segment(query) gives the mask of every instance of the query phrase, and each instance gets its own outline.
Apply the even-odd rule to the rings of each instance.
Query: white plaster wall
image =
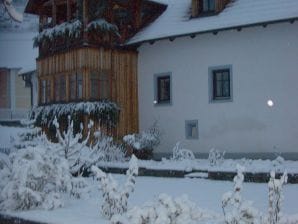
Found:
[[[157,119],[163,132],[162,141],[156,152],[171,152],[174,145],[177,141],[182,141],[186,147],[198,153],[206,153],[213,147],[231,152],[242,153],[253,153],[290,152],[298,153],[298,23],[291,24],[287,23],[269,25],[265,28],[261,27],[246,28],[239,32],[235,30],[220,32],[216,35],[210,34],[199,35],[193,39],[189,37],[178,38],[172,42],[168,40],[160,41],[153,44],[143,44],[139,49],[139,98],[140,130],[146,129]],[[233,102],[221,103],[209,103],[208,66],[233,65]],[[172,72],[172,106],[154,106],[154,73]],[[198,118],[199,128],[199,140],[185,140],[185,120],[192,120]],[[272,99],[275,104],[272,109],[267,106],[267,99]]]

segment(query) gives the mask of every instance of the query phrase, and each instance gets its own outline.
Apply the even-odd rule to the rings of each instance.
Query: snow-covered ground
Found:
[[[24,130],[24,128],[16,127],[11,127],[1,126],[0,124],[0,149],[6,149],[11,148],[13,143],[11,138],[16,137],[18,133],[22,133]]]
[[[155,197],[162,193],[166,193],[171,196],[175,197],[187,194],[190,200],[194,202],[201,208],[215,212],[222,216],[221,199],[223,194],[228,191],[232,190],[233,186],[233,182],[223,181],[215,181],[199,179],[190,179],[139,177],[136,178],[136,189],[129,200],[129,208],[136,206],[140,206],[148,201],[153,201]],[[93,181],[91,177],[89,181],[92,185],[92,190],[89,198],[78,200],[67,198],[65,204],[64,208],[60,208],[52,211],[36,210],[21,212],[13,212],[5,213],[12,215],[28,219],[56,224],[67,224],[65,223],[80,224],[90,223],[95,224],[108,224],[108,220],[103,219],[99,211],[101,200],[100,193],[98,189],[98,181]],[[267,213],[268,203],[268,189],[267,184],[243,183],[243,198],[248,199],[254,202],[254,206],[262,212]],[[292,216],[296,214],[298,224],[298,203],[297,199],[298,193],[298,186],[289,184],[284,187],[284,191],[283,213]],[[122,183],[125,179],[124,175],[115,175],[116,179]]]

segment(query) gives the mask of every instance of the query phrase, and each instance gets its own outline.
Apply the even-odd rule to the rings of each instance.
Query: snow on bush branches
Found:
[[[221,165],[224,161],[224,159],[225,151],[221,152],[218,150],[213,148],[209,151],[209,155],[208,158],[210,166],[217,166]]]
[[[94,173],[100,182],[100,187],[102,194],[103,202],[101,206],[101,212],[104,217],[110,219],[113,215],[118,214],[122,214],[127,211],[127,206],[129,195],[134,191],[135,183],[135,178],[138,174],[137,158],[133,155],[130,161],[129,168],[126,173],[127,179],[124,187],[119,187],[115,179],[109,173],[108,175],[93,165],[91,168],[92,172]]]
[[[37,35],[34,39],[34,47],[38,47],[44,40],[46,40],[50,41],[57,37],[61,36],[65,36],[70,38],[72,37],[76,38],[80,36],[81,32],[82,24],[79,20],[74,20],[76,21],[69,22],[65,22],[61,24],[57,25],[52,28],[45,29]]]
[[[47,150],[37,147],[30,147],[25,149],[21,149],[9,156],[9,160],[12,163],[7,167],[11,167],[10,170],[8,180],[1,192],[0,197],[0,210],[24,210],[38,207],[42,207],[46,209],[53,209],[62,206],[63,204],[60,193],[69,191],[71,187],[71,178],[68,167],[68,164],[66,160],[53,154],[51,150]]]
[[[280,220],[281,216],[281,205],[283,200],[283,196],[282,191],[283,185],[287,183],[287,175],[288,174],[284,173],[279,180],[275,178],[275,172],[272,171],[270,174],[270,179],[268,184],[269,190],[269,200],[268,219],[268,223],[271,224],[278,224]]]
[[[222,198],[222,207],[225,219],[225,223],[228,224],[255,224],[259,223],[260,219],[260,217],[257,210],[256,209],[252,207],[252,203],[248,201],[244,201],[242,198],[241,194],[242,186],[244,179],[244,174],[243,176],[244,169],[245,168],[237,164],[237,174],[234,178],[234,191],[231,191],[224,194]]]
[[[181,148],[181,143],[179,142],[178,141],[173,149],[173,155],[172,159],[175,160],[179,161],[184,160],[194,160],[195,158],[194,153],[190,150]]]
[[[34,108],[31,112],[31,118],[35,120],[35,125],[38,126],[45,125],[49,126],[53,121],[56,116],[58,120],[62,117],[66,117],[70,115],[73,118],[78,115],[88,115],[92,117],[96,121],[100,121],[113,126],[117,124],[120,109],[115,103],[108,101],[99,101],[97,102],[85,102],[62,104],[54,104],[45,106],[41,106]]]
[[[115,24],[112,24],[108,22],[104,19],[100,18],[102,19],[97,19],[93,21],[88,24],[86,30],[90,32],[94,31],[98,31],[102,33],[110,33],[114,34],[118,36],[120,36],[118,28]]]
[[[141,207],[135,207],[126,213],[122,215],[115,215],[111,220],[111,224],[193,224],[205,221],[212,218],[214,219],[216,217],[214,215],[200,209],[194,203],[190,201],[186,195],[173,199],[172,197],[162,193],[154,203],[148,203]]]
[[[89,140],[90,134],[90,129],[93,125],[93,121],[91,119],[88,126],[88,133],[85,139],[83,141],[83,133],[82,135],[83,127],[81,123],[81,129],[79,133],[75,134],[73,128],[73,121],[72,121],[70,116],[68,116],[68,121],[67,128],[66,130],[62,132],[60,131],[60,127],[56,117],[55,118],[53,122],[54,125],[56,129],[56,136],[58,140],[57,154],[63,157],[68,160],[69,168],[71,173],[74,174],[78,173],[83,166],[85,161],[83,160],[82,159],[83,148],[86,147]]]

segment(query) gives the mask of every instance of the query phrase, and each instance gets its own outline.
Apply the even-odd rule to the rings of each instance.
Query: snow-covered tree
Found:
[[[12,0],[0,0],[0,5],[1,3],[4,8],[5,12],[8,14],[10,18],[17,22],[22,22],[23,20],[23,15],[21,13],[17,12],[12,3]]]
[[[194,154],[191,150],[185,149],[184,150],[181,146],[181,143],[179,142],[178,141],[173,149],[173,155],[172,159],[175,160],[179,161],[184,160],[194,160],[195,158]]]
[[[122,214],[127,211],[128,201],[129,195],[134,191],[135,183],[136,183],[135,179],[138,174],[137,158],[133,155],[130,161],[129,168],[126,173],[127,177],[126,184],[122,187],[118,186],[118,184],[111,174],[108,175],[93,165],[91,169],[94,174],[95,174],[97,178],[100,182],[100,187],[102,194],[103,202],[101,206],[101,212],[104,217],[110,219],[113,215],[118,214]]]
[[[71,177],[69,171],[68,164],[66,160],[53,154],[51,150],[47,150],[37,147],[30,147],[26,149],[21,149],[9,156],[10,161],[12,161],[8,181],[2,189],[0,195],[0,210],[24,210],[38,207],[42,207],[48,209],[53,209],[62,206],[63,204],[60,193],[70,191],[71,187]]]
[[[280,220],[281,216],[281,211],[283,198],[283,194],[282,191],[283,185],[287,183],[287,174],[285,173],[282,175],[280,179],[275,179],[275,172],[272,171],[270,174],[270,179],[268,184],[269,190],[269,203],[268,216],[268,220],[269,224],[278,224]]]
[[[113,216],[111,220],[111,224],[188,224],[203,223],[209,219],[215,218],[214,214],[208,214],[207,212],[200,209],[191,201],[190,201],[186,195],[173,199],[172,197],[162,193],[154,203],[147,203],[141,207],[135,207],[131,209],[126,213],[122,215],[117,215]]]
[[[56,129],[56,136],[58,140],[58,145],[59,145],[57,150],[58,154],[68,160],[70,171],[73,174],[77,174],[85,163],[85,160],[81,158],[84,152],[82,148],[86,147],[89,140],[90,134],[90,130],[93,125],[93,121],[90,121],[88,125],[88,133],[85,139],[83,141],[83,126],[81,123],[81,129],[79,133],[75,134],[74,132],[73,121],[72,121],[70,116],[68,116],[68,123],[67,127],[65,131],[60,131],[60,126],[58,122],[56,116],[53,122],[54,125]]]
[[[257,210],[253,207],[251,202],[243,200],[241,195],[241,191],[243,186],[244,177],[243,173],[244,171],[244,167],[237,165],[237,174],[234,178],[234,191],[231,191],[224,194],[222,198],[222,207],[225,219],[225,223],[228,224],[256,224],[260,222],[260,217]]]
[[[224,159],[225,151],[222,152],[216,149],[212,148],[209,152],[208,161],[209,159],[210,166],[216,166],[221,165],[224,161]]]

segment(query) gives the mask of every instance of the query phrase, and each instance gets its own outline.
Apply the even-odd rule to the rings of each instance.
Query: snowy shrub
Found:
[[[23,149],[29,147],[35,147],[39,146],[44,147],[48,147],[52,144],[47,140],[46,134],[42,132],[41,128],[31,126],[24,129],[24,131],[20,133],[19,132],[17,136],[13,137],[11,137],[11,142],[13,143],[13,147],[12,152],[19,149]]]
[[[172,159],[177,161],[186,160],[194,160],[195,158],[194,153],[190,150],[181,148],[181,143],[179,142],[178,141],[173,149],[173,155]]]
[[[49,127],[55,119],[55,116],[58,121],[62,118],[69,117],[70,115],[72,119],[80,116],[78,115],[87,115],[95,121],[100,121],[112,127],[116,125],[118,120],[120,110],[118,106],[114,103],[109,101],[100,101],[98,102],[81,102],[77,103],[57,104],[53,104],[45,106],[40,106],[33,109],[30,116],[36,126],[40,126],[44,125]],[[78,125],[83,121],[79,121]],[[75,125],[77,125],[76,122],[75,120]]]
[[[260,219],[260,217],[257,210],[253,207],[251,202],[243,200],[241,194],[242,186],[244,179],[243,170],[244,172],[244,167],[237,165],[237,174],[234,178],[234,191],[231,191],[224,194],[222,198],[222,207],[225,219],[225,223],[228,224],[254,224],[259,223]]]
[[[91,32],[98,31],[101,33],[110,33],[114,34],[118,36],[120,36],[118,26],[114,24],[112,24],[108,22],[104,19],[100,18],[102,19],[97,19],[91,22],[87,25],[87,31]]]
[[[127,206],[129,195],[134,191],[135,183],[135,178],[137,174],[138,176],[138,171],[137,158],[133,155],[130,161],[129,169],[127,171],[126,176],[127,174],[127,179],[124,187],[120,187],[114,178],[110,174],[108,175],[93,165],[91,169],[96,176],[100,182],[100,187],[102,194],[103,202],[101,206],[101,212],[104,217],[110,219],[113,215],[118,214],[122,214],[127,211]]]
[[[83,177],[73,177],[71,181],[71,190],[70,192],[71,196],[78,199],[86,197],[90,192],[90,187],[89,185]]]
[[[133,152],[137,157],[147,159],[151,156],[154,149],[155,148],[160,144],[160,141],[161,133],[158,127],[157,122],[155,122],[149,129],[140,133],[136,134],[127,135],[123,137],[123,141],[129,146],[133,149]]]
[[[75,38],[79,37],[81,32],[82,24],[79,20],[74,20],[76,21],[69,22],[65,22],[61,24],[57,25],[52,28],[45,29],[37,35],[34,39],[34,47],[38,47],[44,40],[51,41],[55,39],[53,38],[64,36],[70,38]]]
[[[268,184],[269,190],[269,203],[268,216],[268,220],[269,224],[278,224],[280,220],[281,216],[281,210],[283,198],[283,194],[282,191],[283,185],[287,183],[287,175],[285,172],[280,179],[275,179],[275,172],[272,171],[270,174],[270,179]]]
[[[195,204],[189,200],[187,196],[179,197],[175,199],[165,194],[161,194],[158,198],[158,200],[153,203],[145,205],[141,207],[135,207],[126,213],[122,215],[117,215],[113,216],[111,220],[111,224],[194,224],[200,221],[206,221],[214,217],[213,215],[209,214],[205,211],[200,210]]]
[[[10,159],[8,155],[3,153],[0,153],[0,185],[0,189],[3,189],[5,185],[6,185],[9,180],[11,173],[12,168],[12,164]]]
[[[85,164],[85,160],[82,155],[84,153],[83,148],[87,147],[87,144],[89,140],[90,134],[90,130],[93,125],[93,121],[90,120],[90,122],[88,126],[88,132],[87,136],[83,141],[83,133],[82,135],[83,130],[83,126],[81,124],[81,130],[79,133],[75,134],[73,128],[73,121],[72,121],[70,116],[68,116],[68,122],[67,129],[61,133],[59,124],[56,117],[53,122],[53,123],[56,129],[56,136],[58,140],[58,145],[59,145],[57,150],[58,154],[68,160],[69,168],[71,173],[74,174],[78,174],[81,169]]]
[[[115,161],[125,161],[125,151],[124,147],[118,144],[117,144],[113,141],[113,137],[108,136],[101,132],[102,131],[98,131],[94,133],[95,141],[94,145],[92,146],[90,151],[89,160],[93,165],[100,161],[108,162]]]
[[[218,150],[213,148],[209,151],[209,155],[208,158],[210,166],[217,166],[221,165],[224,161],[224,159],[225,151],[221,152]]]
[[[20,149],[15,153],[10,155],[10,160],[13,161],[8,181],[2,190],[0,196],[0,210],[24,210],[39,207],[43,207],[48,209],[52,209],[63,204],[61,200],[60,193],[70,191],[70,182],[71,176],[70,176],[67,162],[64,158],[56,157],[51,151],[36,147],[30,147],[26,149]]]

